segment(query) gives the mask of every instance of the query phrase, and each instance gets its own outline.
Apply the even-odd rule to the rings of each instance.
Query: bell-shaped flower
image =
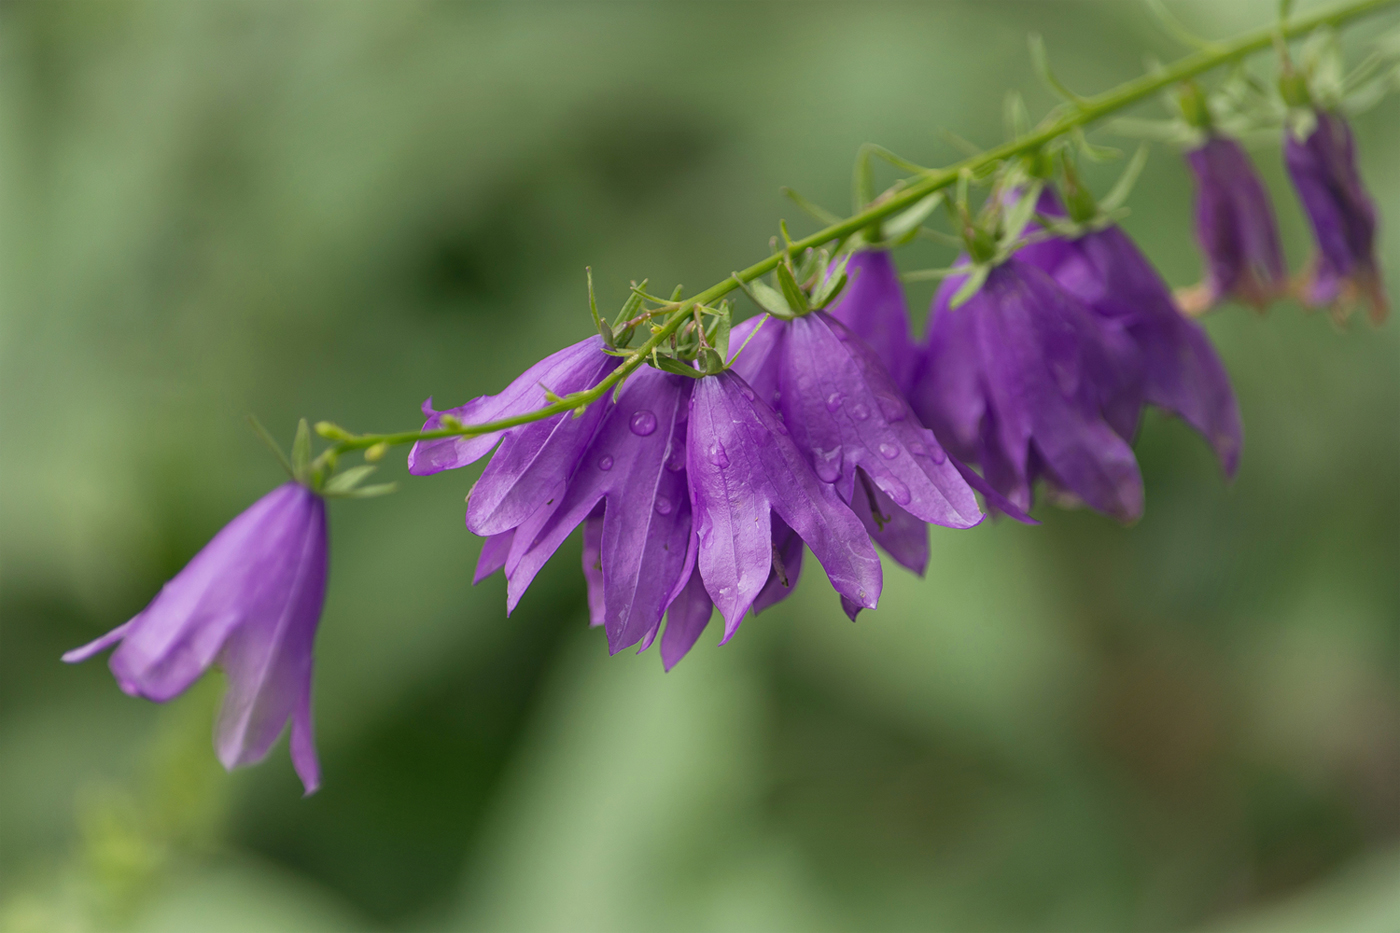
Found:
[[[1313,229],[1317,245],[1316,255],[1301,288],[1303,301],[1314,306],[1331,306],[1338,317],[1345,317],[1359,300],[1367,304],[1372,321],[1380,323],[1388,314],[1388,304],[1375,254],[1376,208],[1361,179],[1357,165],[1354,140],[1349,125],[1340,114],[1317,109],[1315,124],[1305,138],[1299,140],[1292,131],[1286,135],[1284,149],[1286,166]]]
[[[508,579],[508,610],[513,610],[538,572],[575,528],[585,521],[585,568],[593,621],[601,617],[613,653],[645,639],[659,626],[664,612],[690,573],[691,509],[685,474],[685,438],[690,394],[694,380],[644,366],[628,378],[571,475],[559,478],[565,488],[556,504],[547,503],[515,530],[503,563]]]
[[[1203,144],[1187,152],[1185,158],[1195,180],[1195,234],[1205,258],[1205,274],[1200,284],[1177,295],[1185,312],[1197,316],[1231,297],[1261,310],[1288,290],[1288,272],[1270,196],[1244,149],[1234,140],[1210,133]]]
[[[1122,437],[1130,440],[1135,434],[1143,404],[1150,404],[1180,416],[1211,444],[1227,477],[1235,474],[1242,445],[1242,426],[1237,403],[1226,371],[1202,326],[1181,314],[1165,281],[1119,226],[1114,225],[1073,238],[1054,237],[1027,245],[1015,253],[1017,259],[1046,271],[1061,288],[1084,304],[1101,324],[1103,345],[1110,351],[1111,366],[1100,382],[1105,415]],[[1047,189],[1040,197],[1039,213],[1053,218],[1064,213],[1054,194]]]
[[[873,349],[831,314],[817,311],[789,320],[771,319],[763,323],[748,346],[735,358],[734,370],[758,386],[771,387],[770,396],[797,446],[803,451],[820,479],[832,484],[861,520],[871,537],[904,566],[922,574],[929,557],[925,521],[959,529],[973,526],[983,518],[970,487],[932,433],[915,419],[903,394]],[[731,336],[731,347],[740,346],[757,323],[743,322]]]
[[[467,508],[467,525],[474,533],[485,536],[497,535],[521,525],[542,503],[557,500],[607,410],[606,400],[591,404],[579,417],[568,411],[540,421],[473,437],[449,437],[416,443],[408,456],[410,473],[426,475],[471,464],[500,445],[472,491]],[[593,387],[617,366],[620,358],[607,354],[601,337],[593,336],[555,353],[531,367],[498,395],[480,397],[456,408],[433,412],[430,398],[423,408],[429,416],[423,431],[441,429],[443,416],[450,415],[463,423],[484,423],[524,414],[549,404],[548,392],[559,396]]]
[[[223,528],[160,592],[142,612],[94,642],[63,655],[65,662],[79,662],[115,644],[109,666],[124,693],[165,703],[188,688],[212,665],[219,665],[227,675],[228,687],[215,728],[215,747],[227,769],[262,761],[290,719],[290,754],[308,795],[320,785],[320,770],[314,742],[311,707],[312,649],[323,603],[327,570],[327,539],[324,501],[313,491],[292,481],[273,490]]]
[[[820,479],[794,441],[785,423],[735,371],[729,370],[697,380],[693,392],[686,444],[686,470],[698,544],[696,563],[706,591],[724,619],[726,642],[772,579],[775,551],[772,515],[776,515],[810,548],[839,594],[861,607],[874,608],[883,582],[879,560],[861,523],[830,483]]]
[[[919,361],[919,353],[911,337],[910,318],[903,288],[891,255],[887,250],[865,249],[853,253],[844,268],[849,280],[835,305],[830,308],[830,314],[844,324],[870,347],[883,364],[901,393],[907,393],[912,387]]]
[[[1141,476],[1131,448],[1106,420],[1105,388],[1119,378],[1113,350],[1107,345],[1104,329],[1093,313],[1040,269],[1014,258],[991,269],[981,289],[962,305],[952,309],[950,299],[962,285],[962,275],[946,278],[935,299],[924,365],[911,402],[916,412],[956,456],[981,464],[987,482],[1021,510],[1030,509],[1034,480],[1042,477],[1097,510],[1127,522],[1138,518],[1143,509]]]

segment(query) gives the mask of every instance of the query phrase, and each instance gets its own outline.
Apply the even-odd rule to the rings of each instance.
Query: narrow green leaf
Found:
[[[346,498],[361,499],[374,498],[395,492],[398,487],[398,482],[393,482],[357,488],[341,495]]]
[[[888,239],[898,240],[917,230],[943,199],[943,191],[937,191],[923,198],[910,207],[886,220],[883,225],[883,232]]]
[[[274,455],[288,475],[295,478],[295,473],[291,463],[277,442],[254,415],[248,414],[247,419],[252,429]]]
[[[805,198],[793,189],[788,187],[783,187],[780,191],[797,206],[811,217],[827,225],[833,225],[840,222],[842,218]]]
[[[1053,73],[1049,65],[1048,54],[1043,38],[1038,34],[1031,34],[1028,38],[1029,49],[1034,70],[1043,84],[1054,93],[1067,101],[1078,105],[1082,103],[1082,98],[1067,88]]]
[[[1129,196],[1136,181],[1145,166],[1149,153],[1149,148],[1145,145],[1141,145],[1134,154],[1117,181],[1106,197],[1100,203],[1100,210],[1104,212],[1110,212],[1123,205]]]
[[[655,354],[648,361],[656,368],[669,373],[697,379],[704,377],[704,373],[670,356]]]

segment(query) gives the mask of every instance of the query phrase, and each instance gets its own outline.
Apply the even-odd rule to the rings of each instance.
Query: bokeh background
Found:
[[[408,481],[394,497],[333,505],[332,587],[319,636],[315,701],[325,789],[304,800],[282,744],[262,766],[226,776],[209,747],[218,677],[164,708],[121,695],[100,660],[68,668],[57,657],[131,616],[227,520],[282,477],[241,418],[254,411],[286,441],[302,415],[371,431],[416,427],[422,398],[458,405],[589,332],[583,268],[591,264],[606,306],[621,304],[629,277],[699,288],[764,254],[779,217],[810,230],[779,185],[844,211],[855,147],[870,139],[930,165],[958,157],[941,127],[985,145],[1000,140],[1002,91],[1019,86],[1038,114],[1052,102],[1031,77],[1024,35],[1041,31],[1067,84],[1097,91],[1182,51],[1137,3],[289,3],[211,2],[8,2],[0,10],[3,317],[0,648],[0,923],[7,930],[1376,930],[1400,930],[1400,364],[1395,325],[1345,328],[1286,303],[1264,317],[1230,306],[1208,321],[1240,396],[1248,440],[1239,479],[1227,486],[1203,443],[1177,421],[1151,416],[1137,445],[1149,489],[1147,517],[1127,530],[1092,514],[1041,508],[1044,526],[935,530],[926,580],[891,567],[881,608],[850,624],[818,574],[719,651],[715,626],[669,676],[655,653],[612,657],[587,620],[576,542],[559,554],[509,620],[501,579],[469,585],[479,544],[461,526],[471,471]],[[1125,225],[1175,285],[1195,282],[1200,265],[1189,239],[1189,178],[1173,152],[1155,151]],[[1364,173],[1393,231],[1400,220],[1400,106],[1392,99],[1356,121]],[[1198,32],[1220,37],[1268,22],[1273,2],[1173,6]],[[1254,153],[1276,197],[1293,265],[1307,258],[1307,234],[1272,143]],[[900,254],[905,270],[948,262],[930,243]],[[1353,50],[1396,20],[1388,16],[1346,33]],[[1384,240],[1392,282],[1400,279],[1400,249]],[[910,293],[920,329],[931,286]],[[397,453],[381,475],[408,480]]]

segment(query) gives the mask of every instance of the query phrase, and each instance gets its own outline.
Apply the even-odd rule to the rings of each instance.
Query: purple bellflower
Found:
[[[792,438],[822,481],[831,484],[859,517],[871,537],[899,563],[920,574],[929,560],[926,521],[954,528],[972,527],[983,517],[966,479],[948,458],[937,438],[914,417],[903,394],[873,349],[833,315],[818,311],[791,320],[745,321],[731,334],[731,346],[738,346],[759,325],[749,345],[735,359],[734,370],[771,398]]]
[[[696,564],[707,594],[723,616],[727,642],[773,578],[775,559],[774,514],[812,550],[837,592],[852,604],[874,609],[882,586],[881,566],[863,526],[832,485],[820,479],[794,442],[785,423],[734,370],[729,370],[698,380],[693,391],[686,443],[686,469],[697,538]]]
[[[963,276],[947,277],[935,298],[924,365],[912,401],[915,410],[956,456],[981,464],[987,482],[1021,510],[1030,509],[1034,480],[1042,477],[1097,510],[1126,522],[1140,517],[1143,506],[1142,481],[1132,450],[1105,417],[1105,387],[1117,384],[1119,366],[1106,331],[1093,313],[1040,269],[1014,257],[991,270],[981,290],[959,307],[951,308],[950,298],[962,285]]]
[[[907,394],[912,388],[919,361],[918,351],[910,335],[910,319],[903,288],[890,253],[884,250],[860,250],[851,255],[845,269],[850,281],[829,313],[856,334],[876,353],[901,393]]]
[[[649,644],[668,606],[689,577],[694,556],[691,552],[691,511],[686,479],[685,434],[693,379],[643,367],[631,375],[604,417],[572,475],[560,479],[566,487],[557,504],[545,504],[515,531],[503,564],[508,578],[508,610],[513,610],[537,573],[576,527],[584,522],[584,570],[589,582],[590,619],[603,624],[613,654],[642,640]]]
[[[1183,291],[1178,297],[1183,311],[1198,316],[1230,297],[1262,310],[1287,291],[1287,268],[1269,195],[1243,148],[1233,140],[1211,133],[1204,144],[1185,155],[1196,182],[1195,233],[1205,257],[1206,269],[1202,284]]]
[[[544,503],[557,500],[607,411],[608,403],[601,401],[589,406],[580,417],[567,412],[539,421],[477,437],[454,437],[417,442],[409,453],[409,470],[417,476],[467,466],[499,447],[473,489],[467,509],[467,525],[476,535],[491,536],[507,532],[525,522]],[[593,336],[555,353],[531,367],[498,395],[479,397],[458,408],[434,412],[429,399],[424,405],[426,431],[441,428],[443,415],[451,415],[465,423],[494,421],[531,411],[548,404],[546,389],[560,395],[592,387],[620,363],[618,358],[605,353],[601,337]]]
[[[1303,300],[1311,306],[1331,306],[1339,318],[1344,318],[1359,299],[1367,304],[1372,321],[1378,324],[1388,315],[1388,304],[1375,256],[1376,208],[1363,184],[1357,166],[1353,135],[1343,116],[1323,110],[1315,110],[1316,124],[1306,139],[1297,139],[1292,132],[1287,133],[1284,145],[1286,167],[1314,231],[1318,250],[1300,293]]]
[[[229,769],[262,761],[290,718],[290,755],[307,794],[313,793],[321,782],[311,714],[312,648],[323,604],[327,569],[327,539],[324,501],[314,492],[292,481],[273,490],[228,524],[169,582],[142,612],[94,642],[63,655],[65,662],[79,662],[117,643],[109,665],[122,691],[162,703],[187,690],[211,665],[218,664],[227,673],[228,689],[215,727],[215,746],[221,762]]]
[[[1048,273],[1061,288],[1080,301],[1097,317],[1113,362],[1101,383],[1106,417],[1122,437],[1130,440],[1134,436],[1143,404],[1150,404],[1180,416],[1210,443],[1227,477],[1235,475],[1242,445],[1242,428],[1237,403],[1226,371],[1202,327],[1179,312],[1166,282],[1121,229],[1115,225],[1071,239],[1056,237],[1024,246],[1015,257]],[[1038,210],[1044,216],[1064,216],[1059,200],[1048,189],[1041,194]]]

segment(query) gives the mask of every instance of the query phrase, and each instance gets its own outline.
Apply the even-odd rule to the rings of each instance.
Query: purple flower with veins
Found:
[[[830,310],[831,316],[842,322],[872,349],[883,364],[901,393],[911,391],[919,360],[919,354],[910,335],[910,320],[902,284],[890,253],[884,250],[861,250],[851,255],[845,269],[850,280],[838,301]]]
[[[735,634],[741,621],[768,584],[774,567],[774,541],[771,514],[776,514],[812,550],[837,592],[858,606],[874,609],[882,584],[881,566],[863,526],[830,484],[818,478],[779,417],[734,370],[729,370],[697,380],[693,392],[686,445],[686,468],[698,542],[696,561],[706,591],[725,620],[725,642]]]
[[[734,361],[734,370],[772,399],[793,439],[823,482],[832,484],[857,515],[870,536],[903,566],[922,574],[929,558],[925,521],[959,529],[976,525],[983,517],[966,479],[948,458],[934,434],[916,420],[900,390],[872,348],[831,314],[817,311],[789,321],[769,319]],[[740,346],[758,323],[743,322],[731,334],[731,347]]]
[[[1180,294],[1182,309],[1195,316],[1232,297],[1261,310],[1286,292],[1288,273],[1270,197],[1243,148],[1234,140],[1212,134],[1203,145],[1185,154],[1196,183],[1195,218],[1196,237],[1205,255],[1206,273],[1201,284]]]
[[[1057,237],[1030,244],[1015,253],[1017,259],[1046,271],[1060,287],[1086,305],[1100,323],[1103,341],[1113,361],[1100,381],[1106,417],[1123,438],[1132,439],[1145,403],[1179,415],[1211,444],[1227,477],[1235,475],[1242,445],[1242,427],[1238,406],[1226,371],[1202,326],[1179,313],[1167,284],[1120,227],[1112,226],[1071,239]],[[1041,196],[1037,210],[1045,216],[1063,216],[1064,212],[1054,194],[1047,189]]]
[[[685,475],[685,425],[693,380],[644,366],[631,375],[603,418],[572,475],[559,476],[559,486],[567,486],[556,505],[547,503],[515,530],[504,563],[508,581],[508,610],[513,610],[540,569],[575,528],[585,521],[585,574],[590,583],[590,607],[594,623],[601,617],[612,654],[653,636],[667,607],[690,573],[691,510]]]
[[[556,501],[607,410],[608,402],[600,399],[576,417],[570,412],[501,431],[472,437],[454,437],[418,442],[409,453],[409,472],[420,476],[470,465],[501,444],[472,491],[467,508],[467,525],[476,534],[492,537],[521,525],[544,503]],[[431,410],[431,398],[423,407],[429,417],[422,430],[442,428],[442,416],[450,414],[464,423],[484,423],[530,412],[548,404],[546,389],[560,395],[591,388],[619,364],[619,359],[604,352],[602,338],[594,336],[555,353],[528,369],[499,395],[479,397],[462,406],[440,412]]]
[[[950,308],[949,298],[961,286],[962,276],[946,278],[934,302],[925,362],[912,402],[916,411],[956,456],[981,463],[987,482],[1020,509],[1030,509],[1034,481],[1041,477],[1098,510],[1126,522],[1140,517],[1143,506],[1142,482],[1132,450],[1106,419],[1104,387],[1115,383],[1118,366],[1102,325],[1089,310],[1042,271],[1014,257],[991,270],[982,288],[959,308]]]
[[[1359,299],[1367,303],[1372,321],[1378,324],[1388,315],[1388,304],[1375,256],[1376,208],[1359,175],[1352,133],[1343,116],[1318,109],[1315,127],[1305,140],[1296,139],[1292,133],[1287,133],[1284,146],[1286,167],[1313,228],[1318,251],[1301,290],[1303,301],[1314,306],[1331,306],[1339,317],[1345,317]]]
[[[142,612],[92,643],[64,654],[63,661],[77,663],[117,643],[109,665],[122,691],[162,703],[182,693],[214,663],[225,670],[229,686],[216,722],[215,745],[220,761],[228,768],[260,762],[291,719],[290,758],[309,795],[321,783],[311,715],[312,648],[323,602],[327,569],[327,540],[324,502],[317,494],[293,481],[274,489],[227,525],[169,582]]]

